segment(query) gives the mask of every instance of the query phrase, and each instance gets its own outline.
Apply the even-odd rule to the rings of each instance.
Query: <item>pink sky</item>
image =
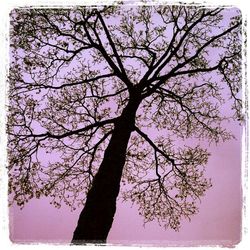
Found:
[[[143,228],[143,218],[139,216],[136,206],[131,207],[131,204],[118,202],[118,206],[113,225],[108,238],[108,243],[119,243],[128,244],[135,243],[164,245],[175,244],[176,240],[180,244],[219,244],[230,245],[239,242],[241,237],[241,164],[240,160],[241,156],[240,128],[236,125],[229,126],[237,137],[237,140],[233,140],[210,147],[209,150],[212,154],[208,162],[206,175],[212,178],[213,186],[207,193],[199,206],[201,210],[197,215],[193,216],[191,222],[183,221],[180,231],[176,232],[170,229],[166,230],[158,225],[157,222],[148,223]],[[39,200],[32,200],[21,210],[15,206],[10,209],[11,239],[15,242],[55,242],[68,243],[71,239],[81,208],[73,212],[66,206],[57,209],[50,205],[48,199],[43,198]]]

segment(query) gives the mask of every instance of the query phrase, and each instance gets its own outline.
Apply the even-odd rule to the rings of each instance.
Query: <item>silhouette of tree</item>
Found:
[[[225,121],[232,119],[242,120],[240,95],[241,79],[241,16],[238,10],[189,6],[134,6],[118,5],[114,6],[80,7],[64,9],[24,8],[12,10],[10,35],[11,51],[11,61],[9,77],[9,108],[8,123],[9,189],[11,201],[22,207],[31,199],[49,195],[52,199],[51,203],[58,207],[64,202],[74,210],[77,206],[84,206],[82,211],[72,240],[75,244],[87,242],[105,242],[113,221],[121,182],[125,184],[122,190],[122,197],[138,204],[140,212],[145,218],[145,222],[157,219],[161,225],[179,230],[181,218],[189,218],[198,212],[198,203],[212,183],[204,173],[209,154],[196,139],[214,142],[230,139],[233,135],[225,129]],[[233,112],[225,116],[222,111],[223,104],[229,101],[232,105]]]

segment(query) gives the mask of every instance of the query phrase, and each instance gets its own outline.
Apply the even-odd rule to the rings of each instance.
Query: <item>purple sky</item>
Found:
[[[143,227],[143,219],[138,214],[136,206],[131,207],[131,204],[118,202],[118,206],[113,225],[108,238],[108,243],[120,243],[129,244],[133,243],[154,244],[162,244],[167,245],[175,242],[189,244],[219,244],[230,245],[239,242],[241,233],[241,170],[240,166],[241,150],[240,130],[238,126],[229,126],[237,137],[237,140],[233,140],[210,147],[209,150],[212,154],[209,160],[207,168],[207,176],[212,178],[213,186],[207,193],[199,206],[201,210],[197,215],[193,216],[191,222],[183,221],[182,226],[179,232],[175,232],[170,229],[165,230],[155,222],[149,223]],[[15,206],[10,209],[11,239],[16,242],[59,242],[66,243],[70,241],[79,216],[81,208],[72,213],[68,207],[62,206],[59,210],[48,204],[49,200],[43,198],[39,200],[32,200],[21,210]]]
[[[200,210],[198,214],[192,217],[191,222],[186,221],[182,221],[182,226],[179,232],[176,232],[171,229],[166,230],[155,222],[148,223],[143,228],[143,219],[139,214],[136,206],[131,207],[131,203],[122,203],[118,200],[118,206],[113,225],[108,237],[108,243],[120,243],[129,244],[134,243],[166,245],[173,244],[178,241],[178,244],[218,244],[229,245],[236,244],[241,239],[241,140],[240,127],[236,124],[231,124],[227,126],[233,132],[237,139],[216,145],[212,145],[207,149],[211,154],[206,169],[206,176],[212,178],[213,187],[209,189],[199,205]],[[68,243],[71,239],[82,207],[72,212],[70,208],[63,205],[59,210],[49,204],[50,199],[42,198],[39,200],[32,200],[21,210],[14,205],[10,210],[10,232],[12,241],[17,242],[57,242]]]

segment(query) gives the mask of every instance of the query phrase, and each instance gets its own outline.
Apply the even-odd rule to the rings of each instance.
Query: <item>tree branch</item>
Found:
[[[144,98],[147,96],[148,96],[155,92],[157,88],[161,86],[164,82],[172,77],[174,77],[179,74],[177,73],[179,72],[176,73],[177,70],[182,68],[196,58],[197,58],[200,53],[213,42],[218,39],[222,37],[233,30],[237,28],[240,24],[241,23],[238,23],[233,26],[229,28],[223,32],[213,37],[199,48],[197,50],[195,54],[186,60],[182,63],[180,63],[171,70],[170,72],[165,75],[161,76],[160,79],[160,81],[156,84],[150,89],[149,89],[147,93],[145,93]],[[153,82],[157,79],[159,79],[159,77],[155,76],[154,76],[145,83],[149,84]],[[218,64],[217,66],[211,68],[209,68],[214,70],[218,68]],[[207,69],[203,69],[206,71],[212,71],[208,69]],[[197,69],[197,73],[199,70],[202,71],[200,70],[202,69]]]
[[[125,84],[128,88],[130,91],[133,85],[129,80],[126,75],[122,72],[120,70],[110,57],[106,51],[98,34],[94,27],[93,27],[88,23],[89,26],[94,33],[96,38],[98,41],[98,43],[95,43],[92,38],[87,28],[86,23],[87,25],[86,19],[85,22],[78,23],[83,25],[85,31],[88,38],[90,42],[93,46],[95,48],[101,53],[106,61],[113,70],[117,77],[121,79]]]
[[[136,126],[134,127],[136,128],[134,128],[136,132],[148,142],[150,146],[152,146],[155,151],[158,152],[168,160],[172,165],[172,166],[176,166],[175,161],[175,160],[168,155],[154,144],[154,143],[148,136],[148,135],[143,132]]]
[[[83,132],[90,130],[94,128],[103,126],[107,124],[114,124],[115,122],[118,118],[113,118],[111,119],[105,120],[96,122],[85,127],[75,130],[70,131],[63,134],[58,135],[52,134],[49,132],[41,134],[33,134],[33,133],[29,135],[18,135],[18,137],[22,137],[26,138],[30,137],[39,138],[44,137],[44,139],[47,138],[51,138],[60,139]],[[17,136],[16,134],[12,134],[12,135]],[[9,134],[11,134],[10,132]]]
[[[99,11],[97,9],[97,15],[104,29],[106,35],[111,46],[114,53],[115,57],[117,61],[121,71],[124,75],[127,79],[127,77],[124,67],[120,58],[117,52],[115,45],[113,41],[106,25]]]
[[[178,28],[175,33],[174,33],[166,51],[165,52],[155,64],[151,68],[143,77],[141,81],[141,85],[145,85],[145,81],[156,68],[157,70],[154,75],[153,78],[158,75],[162,68],[164,68],[166,64],[170,61],[173,55],[177,52],[181,45],[184,40],[189,33],[196,25],[200,23],[200,22],[206,15],[205,16],[203,12],[203,15],[198,19],[189,27],[181,38],[178,44],[171,54],[170,54],[166,60],[165,58],[169,53],[173,47],[173,44],[177,35],[180,31]],[[157,69],[158,65],[160,67]],[[164,60],[165,59],[165,62],[163,62]]]
[[[47,89],[61,89],[67,87],[75,86],[80,85],[84,83],[88,83],[96,81],[100,79],[111,77],[116,75],[113,73],[108,73],[110,74],[105,74],[98,76],[97,76],[93,78],[87,79],[80,81],[78,81],[70,83],[63,84],[59,86],[51,86],[43,84],[36,84],[25,82],[23,81],[25,80],[21,80],[22,83],[28,84],[29,88],[30,86],[35,87],[41,87]]]

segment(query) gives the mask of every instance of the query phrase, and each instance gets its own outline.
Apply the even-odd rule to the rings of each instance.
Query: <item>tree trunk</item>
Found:
[[[119,119],[116,123],[109,143],[105,151],[103,160],[95,177],[91,188],[87,195],[85,206],[80,215],[76,229],[75,229],[72,241],[73,244],[96,243],[106,243],[106,240],[111,227],[116,209],[116,200],[119,193],[121,176],[122,176],[122,171],[125,163],[127,146],[131,133],[134,129],[135,117],[136,111],[139,105],[139,101],[134,101],[130,100],[128,104],[124,109]]]

